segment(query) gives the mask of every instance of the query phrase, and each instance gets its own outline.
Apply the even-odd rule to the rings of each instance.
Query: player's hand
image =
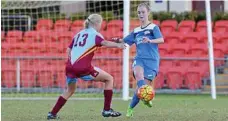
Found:
[[[121,38],[115,37],[110,39],[112,40],[111,41],[118,43],[119,43],[120,39]]]
[[[125,49],[126,47],[127,46],[123,43],[119,43],[118,46],[118,48]]]
[[[143,37],[143,41],[141,42],[146,43],[150,43],[152,41],[147,37]]]

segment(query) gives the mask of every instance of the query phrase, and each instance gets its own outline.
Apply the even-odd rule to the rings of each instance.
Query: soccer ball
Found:
[[[144,85],[137,90],[137,95],[140,99],[145,101],[149,101],[153,99],[155,95],[155,93],[152,87],[148,85]]]

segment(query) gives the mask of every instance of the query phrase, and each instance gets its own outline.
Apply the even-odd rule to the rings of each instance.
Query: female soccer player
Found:
[[[138,88],[146,84],[150,84],[153,88],[153,82],[152,82],[156,76],[158,72],[159,66],[160,56],[159,58],[158,45],[160,43],[164,43],[164,40],[162,35],[158,26],[154,24],[149,21],[150,7],[147,3],[140,3],[137,8],[138,15],[139,21],[140,19],[141,26],[136,28],[127,36],[123,39],[113,38],[114,41],[127,43],[129,45],[136,44],[136,49],[137,49],[135,58],[132,66],[133,68],[133,74],[135,78],[137,81],[137,86]],[[133,116],[133,108],[138,104],[140,99],[137,97],[136,92],[135,92],[130,104],[128,108],[126,116],[129,117]],[[152,103],[151,101],[147,102],[143,101],[148,107],[152,107]]]
[[[88,80],[100,81],[105,83],[104,94],[104,106],[102,114],[105,117],[117,117],[121,115],[121,113],[115,111],[111,108],[111,104],[113,92],[112,90],[113,88],[113,78],[111,75],[104,71],[96,67],[93,67],[91,64],[92,59],[94,55],[94,51],[95,51],[97,47],[102,46],[120,48],[125,48],[125,45],[122,43],[117,43],[109,41],[105,41],[99,31],[101,27],[102,19],[101,15],[97,14],[91,14],[85,21],[85,29],[76,34],[71,44],[69,45],[68,50],[68,57],[69,55],[68,61],[66,65],[66,76],[67,88],[65,92],[59,97],[56,103],[51,112],[48,113],[47,119],[54,119],[58,118],[57,115],[56,115],[70,97],[74,94],[76,87],[75,83],[77,82],[78,78],[80,78],[87,81]]]

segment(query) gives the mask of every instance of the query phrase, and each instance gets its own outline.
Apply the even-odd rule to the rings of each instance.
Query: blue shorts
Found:
[[[99,71],[100,69],[96,67],[94,67],[95,72],[94,70],[92,74],[91,72],[91,74],[79,77],[81,79],[85,81],[91,81],[95,79],[95,78],[99,73]],[[68,76],[66,77],[66,81],[68,85],[72,83],[76,83],[78,80],[78,78],[72,78]]]
[[[85,75],[87,76],[83,76],[79,78],[85,81],[89,81],[94,80],[95,77],[94,77],[90,75]],[[66,80],[68,85],[72,83],[76,83],[78,80],[79,79],[75,78],[66,77]]]
[[[134,59],[132,66],[133,69],[135,66],[141,66],[144,70],[144,78],[149,80],[152,81],[154,80],[157,75],[159,67],[159,62],[157,61],[145,59]]]

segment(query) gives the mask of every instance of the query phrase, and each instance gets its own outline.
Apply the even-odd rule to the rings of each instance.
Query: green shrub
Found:
[[[89,14],[89,13],[82,12],[80,13],[75,13],[71,14],[70,19],[71,21],[78,20],[83,20],[87,18]]]
[[[100,15],[102,15],[103,19],[107,21],[113,20],[114,19],[118,19],[117,16],[114,15],[113,11],[103,11],[105,12],[100,12]]]
[[[47,14],[42,14],[42,17],[40,18],[52,19],[54,23],[56,20],[66,19],[66,15],[65,14],[53,13],[45,13]]]
[[[205,12],[202,12],[198,13],[198,14],[195,20],[197,22],[202,20],[206,20],[206,13]]]

